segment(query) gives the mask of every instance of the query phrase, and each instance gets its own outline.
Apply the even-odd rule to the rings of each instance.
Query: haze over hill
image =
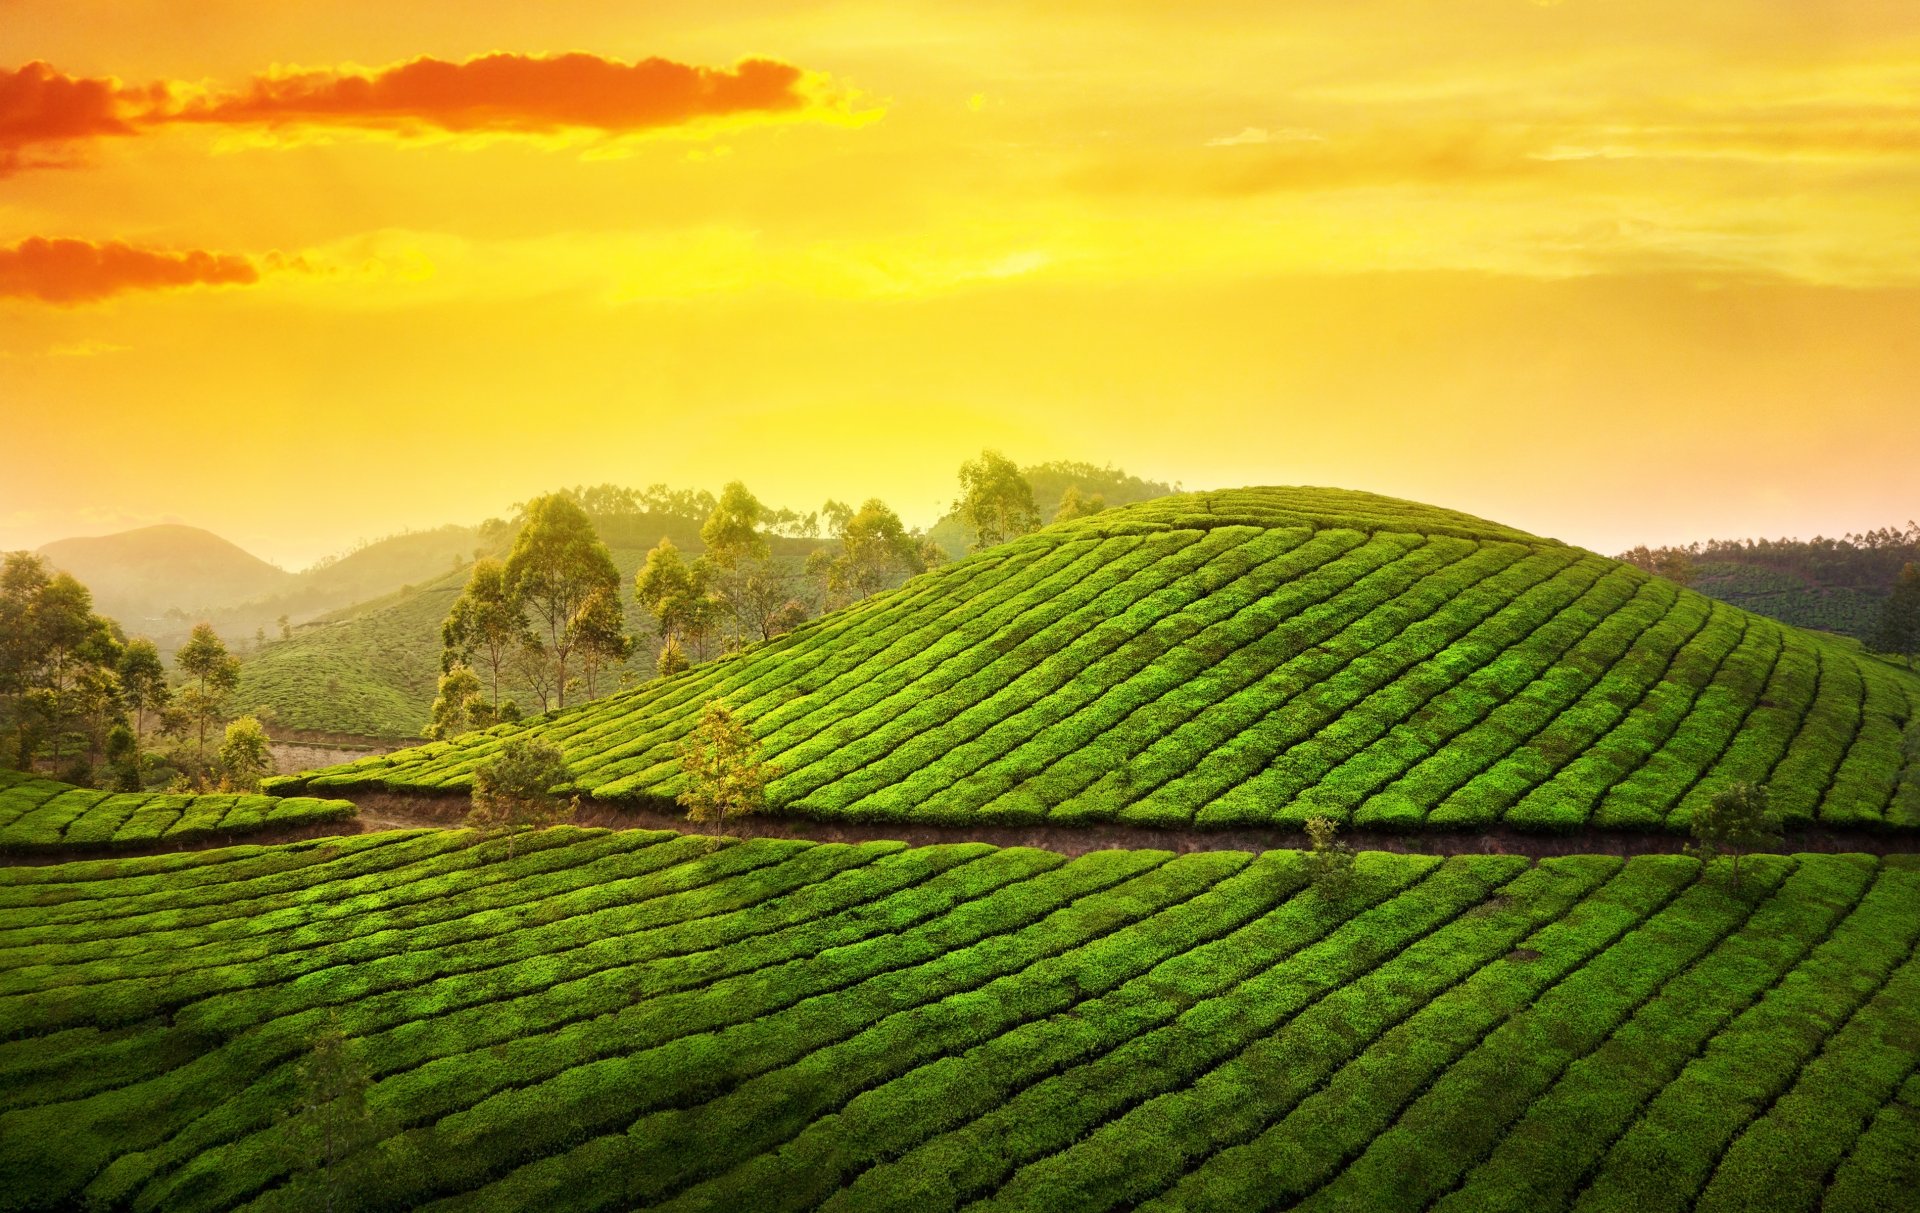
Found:
[[[168,612],[203,613],[271,594],[293,580],[293,575],[256,557],[210,531],[186,525],[162,524],[96,537],[78,537],[48,543],[38,550],[55,568],[72,574],[92,590],[97,608],[135,633],[160,627]]]
[[[315,616],[376,598],[470,562],[480,536],[477,527],[456,525],[398,534],[363,544],[292,574],[256,557],[218,535],[196,527],[168,523],[102,536],[55,541],[38,550],[55,568],[72,574],[92,591],[97,610],[120,623],[131,635],[147,636],[166,646],[179,642],[196,622],[209,622],[233,643],[244,646],[258,631],[278,636],[283,616],[289,625],[300,625]]]

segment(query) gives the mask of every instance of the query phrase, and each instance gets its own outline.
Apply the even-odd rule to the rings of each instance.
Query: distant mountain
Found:
[[[132,634],[149,636],[165,647],[181,642],[196,622],[208,621],[236,652],[259,646],[257,636],[279,637],[283,617],[293,628],[325,614],[381,598],[469,566],[481,538],[477,527],[453,525],[389,536],[322,561],[299,573],[287,573],[203,528],[163,524],[100,537],[54,541],[38,550],[55,567],[73,574],[93,591],[96,610],[116,620]]]
[[[38,552],[56,568],[70,573],[92,590],[96,608],[135,633],[156,631],[170,610],[192,614],[271,594],[286,587],[294,576],[208,531],[186,525],[162,524],[102,536],[66,539],[44,545]]]

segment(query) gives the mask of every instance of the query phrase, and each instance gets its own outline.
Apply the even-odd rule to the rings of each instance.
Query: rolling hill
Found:
[[[1074,858],[1028,848],[818,844],[557,828],[521,840],[517,853],[458,831],[406,832],[0,872],[0,1207],[168,1209],[836,1210],[1405,1209],[1870,1213],[1911,1207],[1920,1116],[1920,871],[1913,856],[1751,856],[1739,890],[1687,857],[1361,855],[1352,892],[1334,901],[1309,888],[1299,853],[1100,851]],[[292,1118],[315,1079],[344,1084],[317,1046],[341,1032],[365,1069],[366,1133],[335,1117],[345,1149],[330,1180]]]
[[[1452,511],[1342,490],[1271,488],[1179,495],[1058,525],[939,570],[740,655],[521,726],[563,747],[578,789],[603,798],[660,801],[679,789],[678,745],[707,700],[725,699],[750,726],[781,773],[769,789],[770,808],[801,816],[962,824],[1119,821],[1163,826],[1297,824],[1314,813],[1373,827],[1684,829],[1697,807],[1734,779],[1766,783],[1789,824],[1920,827],[1920,780],[1903,737],[1920,712],[1920,680],[1828,639],[1735,609],[1611,559]],[[512,728],[348,763],[280,786],[460,792]]]

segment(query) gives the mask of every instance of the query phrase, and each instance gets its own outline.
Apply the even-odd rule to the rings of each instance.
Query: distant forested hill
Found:
[[[1920,524],[1909,522],[1904,529],[1889,527],[1833,539],[1718,540],[1659,548],[1637,547],[1619,557],[1651,572],[1680,572],[1679,579],[1711,597],[1790,624],[1832,632],[1865,641],[1879,618],[1881,607],[1904,564],[1920,561]]]

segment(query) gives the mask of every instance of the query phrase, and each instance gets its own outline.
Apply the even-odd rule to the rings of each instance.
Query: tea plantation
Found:
[[[1920,1177],[1920,862],[1913,856],[1750,856],[1739,885],[1688,858],[1361,855],[1354,888],[1337,901],[1310,888],[1298,853],[1107,851],[1070,859],[1038,849],[731,840],[562,828],[507,841],[436,830],[0,870],[0,1205],[11,1208],[258,1209],[337,1209],[1092,1209],[1853,1210],[1909,1209]],[[330,1029],[349,1037],[366,1074],[367,1127],[330,1169],[287,1143],[316,1038]]]
[[[1360,493],[1318,489],[1253,489],[1173,496],[1061,524],[985,552],[731,658],[527,724],[565,750],[578,789],[607,799],[664,800],[679,790],[677,747],[706,701],[722,698],[742,716],[782,772],[768,793],[775,811],[824,818],[958,824],[1129,822],[1161,826],[1296,825],[1315,813],[1369,827],[1684,830],[1698,807],[1736,779],[1766,784],[1787,823],[1911,829],[1920,824],[1920,678],[1841,644],[1711,600],[1613,560],[1451,511]],[[375,788],[460,792],[510,729],[370,758],[281,784],[286,790]]]
[[[0,770],[0,852],[114,850],[126,848],[153,848],[244,836],[251,833],[343,821],[356,815],[355,805],[342,800],[238,794],[113,793],[86,789],[22,773]]]

